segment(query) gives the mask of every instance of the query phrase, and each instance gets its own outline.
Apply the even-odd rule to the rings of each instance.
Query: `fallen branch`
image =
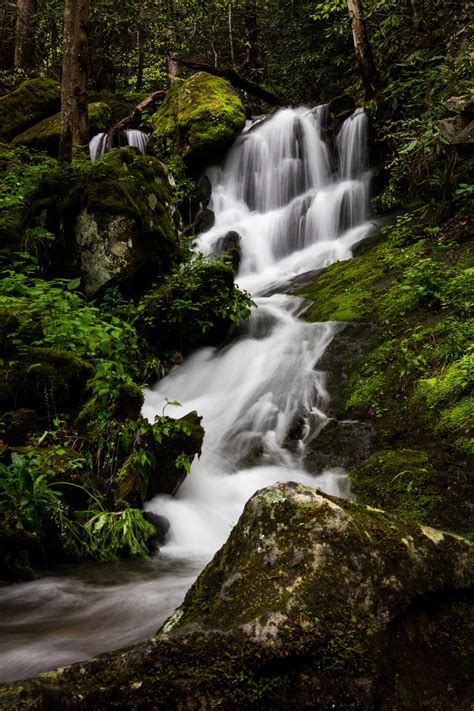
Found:
[[[217,68],[213,66],[190,60],[186,60],[181,58],[173,58],[173,60],[188,68],[204,72],[227,79],[232,85],[260,99],[273,106],[281,106],[288,103],[285,99],[240,76],[236,71],[231,68]]]
[[[156,91],[144,99],[138,104],[134,108],[131,113],[107,131],[105,142],[105,150],[109,150],[112,146],[114,136],[128,128],[138,120],[142,112],[157,100],[165,97],[167,92],[163,91]]]

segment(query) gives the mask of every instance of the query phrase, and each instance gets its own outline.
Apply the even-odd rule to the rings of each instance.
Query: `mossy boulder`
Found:
[[[57,157],[58,153],[60,135],[61,119],[60,113],[58,113],[32,126],[28,129],[15,137],[12,142],[12,146],[23,145],[33,149],[42,150],[46,152],[53,157]],[[91,103],[89,107],[90,137],[99,132],[106,131],[110,125],[110,109],[106,103]]]
[[[160,153],[173,152],[180,153],[188,165],[194,168],[207,165],[220,157],[228,148],[245,125],[245,109],[236,90],[225,80],[200,71],[188,79],[177,83],[168,93],[166,99],[152,118],[154,129],[147,149]]]
[[[77,407],[83,398],[88,380],[94,373],[93,367],[88,363],[65,351],[49,348],[29,348],[22,356],[20,360],[9,360],[4,364],[0,377],[0,409],[6,411],[27,408],[32,409],[39,414],[52,416],[58,412],[67,412]]]
[[[73,167],[67,188],[63,190],[59,206],[51,205],[50,211],[62,225],[63,240],[56,254],[58,272],[82,276],[81,286],[89,297],[106,286],[117,285],[125,291],[142,290],[152,280],[169,271],[172,265],[181,260],[182,252],[179,237],[179,218],[172,205],[172,189],[166,167],[155,157],[139,155],[132,147],[111,150],[100,160],[92,162],[84,172],[79,165]]]
[[[420,527],[366,507],[328,497],[315,490],[290,482],[263,489],[252,497],[226,543],[191,588],[184,601],[152,640],[36,679],[2,687],[0,702],[12,709],[43,708],[67,704],[69,708],[168,708],[276,709],[309,708],[321,711],[382,708],[413,709],[422,707],[452,711],[467,710],[472,700],[470,683],[474,618],[467,591],[474,583],[474,545],[434,529]]]
[[[60,110],[60,86],[58,82],[44,78],[36,78],[25,81],[14,91],[0,98],[0,137],[9,140],[19,133]]]
[[[137,322],[137,327],[151,343],[156,345],[162,351],[177,351],[186,353],[200,345],[205,345],[218,342],[224,339],[231,324],[227,308],[233,301],[236,293],[232,265],[221,262],[209,262],[201,261],[186,266],[176,274],[172,274],[160,287],[153,289],[144,296],[142,303],[146,317]]]
[[[200,456],[202,444],[204,437],[204,430],[201,424],[201,417],[194,411],[175,421],[165,416],[160,418],[152,427],[156,428],[158,432],[166,431],[166,436],[153,437],[149,435],[145,439],[145,443],[154,454],[156,465],[148,480],[144,499],[148,500],[159,494],[174,496],[186,477],[189,468],[195,456]],[[170,423],[168,428],[166,422]]]

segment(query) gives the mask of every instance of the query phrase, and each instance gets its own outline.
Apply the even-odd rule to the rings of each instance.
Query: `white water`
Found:
[[[127,129],[122,133],[125,135],[128,145],[135,147],[143,154],[146,152],[146,146],[149,138],[147,134],[139,130],[133,129]],[[104,154],[105,150],[105,140],[107,134],[103,132],[98,134],[92,138],[89,144],[89,148],[91,160],[96,160]]]
[[[337,142],[338,159],[332,159],[320,137],[319,122],[325,119],[324,107],[312,113],[306,109],[280,111],[270,120],[241,135],[222,167],[208,171],[213,185],[212,207],[217,215],[214,228],[199,238],[199,249],[210,254],[217,240],[232,229],[241,235],[242,261],[237,283],[251,292],[258,307],[227,347],[200,349],[146,394],[144,413],[151,419],[162,412],[166,397],[179,400],[183,406],[165,410],[176,417],[195,409],[202,415],[206,434],[202,455],[175,498],[157,497],[145,507],[170,518],[172,535],[159,558],[148,566],[130,561],[117,566],[89,567],[31,582],[0,588],[0,681],[22,678],[56,666],[67,664],[153,634],[176,606],[206,561],[225,540],[254,490],[279,480],[296,480],[338,495],[347,495],[347,482],[342,471],[329,470],[316,477],[301,469],[305,442],[325,425],[327,398],[324,373],[317,370],[317,362],[339,327],[335,323],[309,324],[297,319],[304,305],[300,299],[280,293],[297,276],[351,256],[351,247],[368,233],[370,226],[366,221],[368,175],[366,171],[366,115],[359,111],[345,123]]]
[[[336,323],[308,324],[297,318],[304,306],[299,298],[279,293],[296,276],[351,256],[351,247],[368,233],[367,221],[366,116],[361,110],[345,123],[338,139],[338,164],[333,167],[327,146],[321,140],[319,123],[325,112],[284,109],[254,130],[246,131],[236,142],[223,167],[208,171],[213,187],[211,206],[217,216],[214,227],[199,238],[198,250],[211,254],[218,240],[231,230],[239,233],[242,258],[238,279],[239,286],[250,291],[257,305],[248,325],[241,327],[240,335],[225,347],[200,349],[146,394],[143,413],[151,422],[171,398],[179,401],[182,406],[168,410],[175,418],[195,409],[202,415],[206,434],[201,459],[196,462],[176,498],[157,497],[145,507],[171,519],[171,533],[164,553],[176,557],[206,560],[223,544],[248,498],[258,489],[277,481],[289,479],[319,487],[334,495],[347,494],[347,483],[340,471],[327,471],[316,477],[301,468],[305,442],[324,426],[327,397],[324,373],[317,370],[317,363],[339,327]],[[299,437],[287,439],[298,421]]]

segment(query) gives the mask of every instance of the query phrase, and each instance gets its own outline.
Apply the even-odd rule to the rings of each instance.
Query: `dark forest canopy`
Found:
[[[326,99],[339,92],[342,85],[350,85],[359,75],[351,36],[365,26],[375,66],[383,79],[389,67],[408,51],[435,49],[444,52],[448,38],[444,28],[446,22],[457,24],[454,41],[460,44],[467,29],[467,4],[461,0],[451,0],[441,3],[430,0],[382,0],[309,2],[305,0],[241,0],[202,3],[195,0],[125,0],[120,4],[107,0],[99,0],[91,5],[89,44],[90,48],[90,89],[115,91],[134,88],[150,92],[168,86],[168,76],[178,71],[169,58],[177,56],[223,68],[232,68],[245,77],[297,102]],[[17,3],[4,3],[0,9],[0,68],[7,69],[15,65],[29,71],[41,72],[60,81],[62,65],[64,3],[60,0],[17,0]],[[359,13],[362,24],[356,21]]]

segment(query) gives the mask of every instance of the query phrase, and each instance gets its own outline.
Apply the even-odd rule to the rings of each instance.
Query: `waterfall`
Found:
[[[338,161],[334,162],[322,137],[321,124],[326,120],[324,108],[316,111],[283,109],[270,119],[241,133],[222,167],[212,167],[208,173],[212,186],[211,205],[216,217],[214,227],[199,237],[198,250],[210,255],[229,230],[240,235],[241,260],[237,283],[252,293],[256,306],[247,325],[241,327],[237,337],[225,347],[200,349],[146,393],[143,414],[152,421],[170,398],[182,403],[169,414],[178,417],[194,409],[201,413],[206,434],[201,458],[195,462],[176,498],[158,497],[146,504],[147,509],[167,516],[171,522],[171,535],[163,552],[174,557],[208,559],[224,541],[246,502],[255,490],[279,480],[289,479],[319,486],[332,494],[343,495],[348,486],[341,471],[324,472],[316,478],[302,466],[305,443],[327,423],[325,374],[317,370],[317,363],[339,327],[336,323],[307,324],[297,318],[306,305],[298,297],[278,293],[297,276],[351,256],[351,247],[367,234],[368,181],[365,114],[361,109],[345,122],[337,139]]]
[[[328,110],[323,107],[314,111],[285,109],[243,131],[222,166],[208,170],[212,186],[211,207],[217,216],[213,228],[199,237],[198,250],[210,255],[229,230],[240,235],[241,264],[237,278],[239,286],[250,291],[257,306],[231,342],[220,348],[202,348],[146,393],[144,414],[151,420],[162,411],[168,397],[182,404],[166,411],[176,417],[195,409],[202,415],[206,433],[201,458],[193,463],[191,472],[175,498],[160,496],[147,503],[146,508],[168,517],[172,525],[168,542],[153,562],[125,561],[113,566],[75,566],[67,572],[0,589],[0,681],[20,679],[57,666],[62,666],[152,635],[171,613],[206,562],[227,537],[245,503],[255,490],[279,480],[295,480],[337,495],[348,495],[345,473],[333,468],[314,476],[303,468],[305,444],[325,426],[328,398],[324,374],[316,364],[339,328],[338,323],[306,323],[298,318],[306,306],[302,299],[284,293],[295,277],[351,256],[351,247],[367,234],[368,183],[365,114],[360,110],[345,122],[337,140],[337,157],[332,157],[324,138]],[[90,142],[92,159],[101,153],[104,140],[101,133]],[[136,132],[127,132],[127,142],[144,150],[144,143]]]
[[[119,144],[123,136],[124,137],[127,145],[135,147],[143,154],[145,154],[148,140],[148,134],[136,129],[128,129],[119,133]],[[107,133],[102,132],[92,138],[89,144],[89,148],[91,160],[96,160],[102,156],[105,152],[105,145]]]

